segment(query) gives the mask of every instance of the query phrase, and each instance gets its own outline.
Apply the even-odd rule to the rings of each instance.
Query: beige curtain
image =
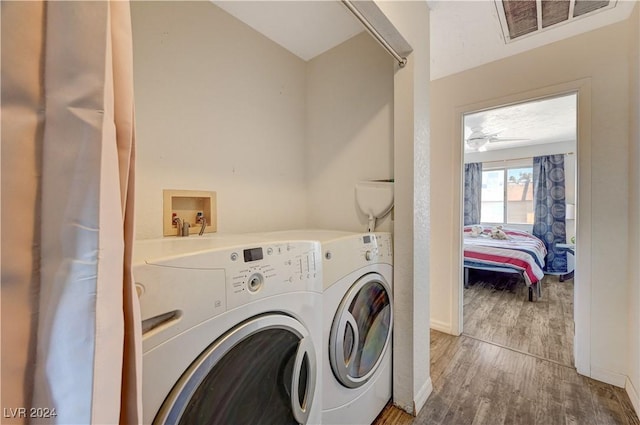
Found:
[[[3,423],[58,423],[133,424],[141,422],[141,353],[139,312],[130,265],[133,235],[134,127],[131,22],[128,2],[1,2],[2,105],[1,128],[2,228],[1,356]],[[29,417],[29,407],[37,408],[39,418]],[[26,415],[19,408],[27,408]]]

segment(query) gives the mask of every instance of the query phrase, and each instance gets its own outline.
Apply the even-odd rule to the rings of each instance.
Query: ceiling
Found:
[[[577,127],[577,98],[575,94],[550,98],[524,103],[464,115],[464,139],[468,140],[475,129],[489,136],[494,135],[496,141],[488,142],[479,149],[487,151],[543,144],[566,142],[575,142]],[[465,154],[479,150],[470,148],[465,142]]]
[[[628,18],[635,4],[635,0],[610,0],[607,7],[553,25],[545,24],[543,18],[536,31],[522,36],[512,37],[509,33],[501,0],[426,0],[430,8],[431,80],[437,79],[611,24]],[[362,25],[339,0],[247,1],[210,1],[291,52],[306,61],[330,49],[363,31]],[[527,139],[523,141],[491,143],[487,150],[517,147],[523,144],[547,143],[575,139],[575,100],[573,109],[566,107],[571,100],[559,98],[547,103],[540,102],[497,109],[466,116],[465,141],[474,127],[488,133],[499,133],[496,137]],[[573,2],[572,11],[582,0],[556,0],[550,3]],[[550,2],[537,0],[542,7]],[[530,0],[526,3],[537,3]]]
[[[347,40],[363,31],[363,26],[339,1],[327,0],[316,1],[310,0],[282,1],[226,1],[212,0],[213,3],[235,17],[302,59],[307,61]]]
[[[502,2],[498,0],[427,0],[431,13],[430,31],[431,39],[431,79],[433,80],[585,32],[629,18],[635,0],[611,0],[613,7],[584,15],[578,19],[552,26],[506,43],[499,12]],[[213,3],[304,60],[309,60],[363,31],[363,27],[338,0],[250,1],[228,1],[212,0]]]

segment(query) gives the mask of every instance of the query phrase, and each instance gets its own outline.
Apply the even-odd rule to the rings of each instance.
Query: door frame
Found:
[[[459,169],[455,175],[458,181],[453,184],[460,191],[454,201],[454,212],[457,212],[458,221],[454,221],[453,235],[459,241],[454,246],[453,273],[454,281],[451,286],[452,314],[452,331],[459,336],[463,330],[463,291],[464,277],[462,247],[463,211],[464,199],[464,159],[463,120],[465,114],[545,98],[573,93],[577,93],[576,186],[576,236],[575,279],[581,283],[574,286],[574,358],[576,370],[582,375],[591,376],[591,241],[592,237],[591,208],[591,78],[585,78],[569,82],[458,107],[455,111],[454,135],[457,142],[454,151]]]

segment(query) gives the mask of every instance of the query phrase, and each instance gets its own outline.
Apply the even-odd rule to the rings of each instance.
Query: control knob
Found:
[[[264,282],[264,280],[263,276],[259,273],[255,273],[249,277],[248,282],[248,290],[253,293],[254,293],[261,289],[262,286]]]
[[[371,251],[369,250],[368,249],[365,253],[365,258],[367,261],[371,261],[373,259],[373,255]]]

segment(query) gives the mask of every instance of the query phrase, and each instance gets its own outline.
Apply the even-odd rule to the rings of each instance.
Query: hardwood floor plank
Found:
[[[479,397],[479,404],[472,423],[473,425],[496,424],[503,424],[509,411],[509,404],[507,398],[493,398]]]
[[[455,339],[452,337],[450,338],[439,338],[431,344],[431,380],[434,382],[440,377],[451,360],[459,348],[459,344],[457,344]]]
[[[480,274],[480,280],[464,290],[464,334],[486,341],[502,345],[568,365],[573,365],[573,280],[560,283],[557,276],[546,276],[543,280],[543,297],[535,302],[527,302],[526,285],[512,276],[497,274]]]
[[[536,412],[537,401],[528,399],[518,394],[514,394],[509,402],[510,408],[504,422],[505,425],[512,425],[535,424]]]
[[[491,317],[495,318],[495,324],[489,333],[488,339],[502,345],[508,345],[509,341],[509,335],[508,330],[515,326],[520,309],[522,308],[521,303],[515,302],[508,293],[503,293],[497,300],[491,312]]]
[[[464,321],[465,333],[476,336],[481,339],[487,339],[491,330],[491,312],[499,295],[499,294],[491,297],[485,296],[483,301],[477,307],[474,313],[473,319],[467,320]]]
[[[608,425],[626,423],[624,411],[619,401],[613,386],[608,384],[603,383],[593,380],[589,380],[589,387],[592,397],[592,401],[596,415],[597,423],[603,425]]]
[[[535,377],[536,363],[536,358],[524,355],[518,353],[514,353],[517,366],[517,369],[515,375],[516,384],[520,390],[519,392],[522,397],[535,403],[539,395],[539,389],[536,383]]]
[[[552,394],[545,392],[541,390],[537,405],[536,406],[535,420],[534,424],[539,425],[560,425],[565,423],[565,419],[564,408],[560,397],[555,398]]]
[[[390,402],[383,410],[378,417],[375,422],[378,425],[408,425],[413,424],[415,418],[411,415],[398,408],[394,407]]]
[[[539,359],[536,359],[534,382],[540,393],[548,395],[551,399],[549,400],[558,401],[562,399],[561,387],[558,384],[558,379],[561,375],[562,371],[560,370],[566,368],[557,364]]]
[[[488,423],[490,416],[493,411],[492,406],[491,399],[483,397],[479,397],[478,400],[479,400],[475,415],[472,422],[473,425]],[[503,417],[502,420],[497,421],[495,420],[491,421],[494,423],[501,423],[504,419]]]
[[[463,390],[459,395],[455,404],[451,406],[440,424],[445,425],[470,425],[473,423],[479,404],[480,399],[471,392],[467,390]]]
[[[533,319],[531,307],[524,304],[523,305],[516,320],[516,323],[509,333],[510,338],[509,339],[508,346],[524,352],[528,352],[531,341],[529,337],[529,330]]]
[[[596,413],[594,409],[589,388],[588,383],[580,384],[564,381],[560,383],[562,394],[563,406],[568,423],[585,424],[596,423]]]
[[[621,388],[614,387],[614,391],[617,397],[621,407],[622,412],[624,412],[624,417],[626,421],[629,425],[640,425],[640,420],[636,414],[632,404],[625,390]]]
[[[451,400],[446,400],[439,392],[434,389],[434,391],[421,411],[418,417],[414,418],[413,425],[440,425],[446,416],[451,406],[452,402]],[[377,421],[375,424],[380,425]],[[394,422],[393,425],[397,425]]]
[[[431,345],[435,354],[431,359],[432,371],[437,370],[440,374],[436,379],[432,373],[433,391],[419,415],[414,418],[395,407],[388,405],[375,421],[374,425],[500,425],[505,424],[530,425],[559,425],[563,424],[594,425],[607,424],[640,425],[625,390],[578,375],[575,369],[465,336],[457,337],[431,331]]]
[[[434,391],[438,395],[433,400],[429,399],[425,408],[430,411],[431,423],[435,424],[439,424],[443,422],[451,407],[454,401],[459,399],[459,394],[462,390],[461,382],[463,382],[473,365],[470,361],[476,342],[470,339],[463,341],[456,341],[457,349],[452,357],[442,359],[445,364],[441,377],[433,382]]]

